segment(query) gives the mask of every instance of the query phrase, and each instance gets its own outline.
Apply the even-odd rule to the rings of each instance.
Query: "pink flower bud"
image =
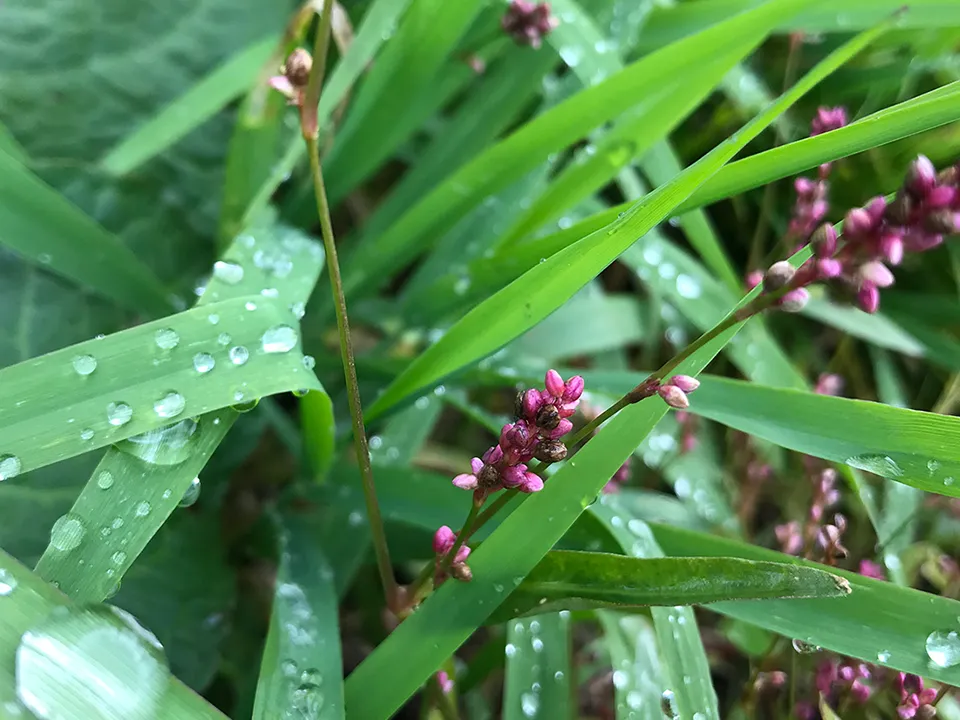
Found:
[[[879,222],[885,214],[887,206],[887,202],[885,196],[876,196],[869,201],[865,208],[873,224],[875,224]]]
[[[280,76],[274,76],[269,78],[268,82],[271,87],[282,94],[290,100],[293,100],[296,96],[296,90],[288,78],[282,75]]]
[[[566,387],[562,378],[555,370],[551,369],[547,371],[545,378],[545,386],[548,393],[556,398],[561,398]]]
[[[479,483],[477,477],[472,474],[461,474],[454,477],[451,484],[461,489],[468,490],[473,490],[477,488]]]
[[[470,554],[471,550],[468,546],[464,544],[458,550],[456,555],[454,559],[454,563],[462,564],[466,561]]]
[[[762,271],[758,270],[748,272],[745,278],[745,283],[748,289],[752,289],[759,285],[763,280],[764,275]]]
[[[522,409],[524,416],[528,419],[533,419],[543,403],[540,393],[537,389],[531,388],[524,393],[522,401]]]
[[[565,388],[561,398],[566,402],[570,402],[577,401],[581,396],[585,387],[584,379],[578,375],[570,378],[565,384]]]
[[[843,378],[839,375],[831,373],[825,373],[820,375],[814,390],[816,394],[835,396],[839,395],[843,388]]]
[[[854,208],[848,212],[845,218],[843,228],[845,235],[852,236],[860,236],[872,230],[873,222],[867,210],[860,208]]]
[[[837,234],[833,226],[828,223],[824,223],[814,233],[811,238],[811,245],[816,256],[820,258],[830,258],[835,254],[837,247]]]
[[[573,427],[573,423],[567,419],[562,419],[556,427],[548,432],[547,435],[550,439],[557,439],[570,432]]]
[[[487,450],[482,457],[483,464],[492,465],[496,465],[503,460],[503,453],[502,449],[499,445],[495,445]]]
[[[475,475],[480,473],[483,469],[484,463],[480,458],[475,457],[471,459],[471,470]]]
[[[880,249],[882,254],[889,264],[896,266],[900,264],[903,258],[904,251],[904,247],[902,239],[898,234],[888,233],[882,236],[880,242]]]
[[[786,312],[800,312],[806,305],[809,300],[809,292],[804,288],[797,288],[787,293],[780,299],[779,306]]]
[[[839,277],[843,271],[843,266],[841,262],[834,258],[826,257],[828,258],[821,258],[816,261],[816,266],[817,276],[822,279],[829,279]]]
[[[542,490],[544,486],[543,481],[537,474],[530,472],[526,472],[524,476],[524,482],[517,488],[524,493],[533,493]]]
[[[882,263],[878,261],[866,262],[861,266],[858,272],[858,276],[866,283],[872,284],[878,287],[889,287],[894,283],[895,279],[891,271]]]
[[[669,379],[668,383],[677,386],[686,393],[694,392],[700,385],[700,381],[693,377],[685,375],[675,375]]]
[[[438,683],[443,693],[448,695],[454,689],[454,683],[446,671],[439,671],[437,674]]]
[[[771,266],[764,275],[763,282],[764,291],[768,292],[772,292],[780,289],[787,285],[793,278],[796,272],[795,268],[788,261],[779,261]]]
[[[506,467],[501,474],[502,482],[505,488],[515,488],[521,486],[525,481],[526,466],[522,464]]]
[[[439,555],[447,553],[455,545],[456,536],[450,527],[444,525],[439,528],[434,535],[433,546],[435,553]]]
[[[800,196],[810,196],[814,194],[817,188],[817,183],[805,177],[797,177],[794,182],[795,191]]]
[[[924,207],[931,210],[950,207],[957,198],[957,189],[949,186],[934,186],[927,194],[924,201]]]
[[[918,155],[916,159],[911,163],[908,169],[905,185],[906,189],[917,198],[923,198],[934,186],[936,182],[936,170],[932,162],[925,155]]]
[[[668,405],[676,409],[686,409],[689,405],[689,401],[685,392],[675,385],[669,384],[665,385],[661,385],[657,392]]]

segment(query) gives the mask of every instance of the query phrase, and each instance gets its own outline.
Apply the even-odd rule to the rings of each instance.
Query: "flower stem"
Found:
[[[364,423],[348,317],[330,212],[320,163],[317,118],[317,110],[330,32],[332,1],[326,0],[321,14],[315,44],[314,62],[301,109],[302,132],[306,143],[330,282],[336,313],[342,361],[357,458],[361,473],[362,484],[378,569],[384,590],[387,607],[393,609],[399,597],[397,584],[392,569],[381,513],[378,504]]]
[[[468,515],[460,531],[457,535],[454,544],[441,561],[440,566],[440,570],[441,574],[446,573],[460,549],[474,530],[474,525],[477,520],[479,511],[483,501],[472,501]]]

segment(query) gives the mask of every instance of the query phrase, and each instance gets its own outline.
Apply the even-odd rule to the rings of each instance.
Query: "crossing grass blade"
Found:
[[[506,666],[503,697],[502,716],[504,720],[529,720],[530,716],[560,720],[572,718],[571,703],[573,684],[571,662],[572,642],[568,612],[540,613],[535,617],[515,620],[507,624]]]
[[[617,720],[662,720],[663,714],[661,708],[662,694],[665,689],[655,634],[647,618],[608,611],[599,611],[597,616],[604,630],[604,640],[609,652],[614,673],[620,673],[616,678],[621,681],[614,681]]]
[[[170,311],[169,292],[149,269],[116,237],[108,232],[52,188],[47,185],[11,155],[0,151],[0,243],[39,265],[124,306],[151,316],[163,315]]]
[[[828,56],[763,113],[669,183],[646,196],[608,227],[595,232],[554,254],[468,313],[439,340],[422,354],[389,386],[368,411],[368,418],[373,418],[411,394],[439,381],[443,377],[494,351],[550,314],[649,230],[669,215],[671,211],[809,89],[884,32],[885,26],[861,34]],[[763,5],[765,10],[775,7],[779,13],[794,9],[793,4]],[[759,16],[767,25],[774,20],[768,13]]]
[[[54,609],[71,607],[71,602],[66,596],[31,572],[0,549],[0,573],[6,586],[11,588],[3,598],[4,620],[0,625],[0,706],[4,718],[28,717],[28,711],[18,700],[16,692],[16,649],[20,643],[22,634],[47,618]],[[160,699],[161,716],[183,718],[187,720],[221,720],[226,717],[171,675],[166,691]],[[75,666],[69,668],[79,676],[87,674],[102,678],[97,658],[89,656],[89,667]],[[115,689],[133,693],[142,690],[134,685]],[[102,707],[105,717],[117,711],[113,706]]]
[[[38,564],[37,571],[77,601],[96,602],[106,597],[177,505],[182,496],[235,421],[239,412],[228,408],[179,422],[172,429],[136,437],[108,450],[68,514],[53,529],[51,541]],[[306,302],[320,273],[324,255],[318,244],[302,234],[279,226],[263,226],[238,238],[223,257],[243,269],[241,278],[235,269],[213,275],[196,309],[181,315],[199,316],[209,346],[219,346],[224,327],[239,335],[244,327],[254,327],[254,316],[271,308],[271,320],[280,319],[296,329],[301,305]],[[256,401],[255,391],[265,390],[260,378],[247,378],[247,387],[235,384],[230,372],[248,367],[268,370],[283,355],[290,364],[284,372],[278,364],[274,368],[287,383],[274,385],[276,391],[304,387],[323,392],[313,373],[304,366],[299,352],[258,355],[256,344],[247,363],[238,366],[218,354],[214,369],[201,378],[233,391],[232,403]],[[164,371],[144,357],[143,383]],[[199,376],[188,352],[176,364]],[[146,407],[135,408],[132,426],[139,415],[151,415],[153,398]],[[230,318],[217,311],[222,302],[237,310]],[[274,297],[256,296],[256,300],[244,299],[266,287]],[[181,336],[181,344],[189,337],[203,337],[199,328]],[[68,424],[70,436],[81,431]],[[148,336],[144,341],[156,343],[155,336]],[[333,425],[332,408],[328,421]]]
[[[794,566],[771,563],[752,563],[733,558],[641,558],[594,552],[552,551],[537,565],[494,613],[493,620],[537,614],[550,610],[577,610],[603,608],[695,605],[724,600],[817,597],[841,597],[849,593],[846,583],[836,576],[817,571],[803,572]]]
[[[778,18],[796,11],[803,3],[799,0],[778,0],[727,20],[703,32],[649,55],[596,85],[585,89],[524,125],[520,129],[476,157],[404,214],[387,232],[359,247],[345,263],[344,282],[347,293],[375,290],[387,281],[391,273],[413,259],[487,196],[505,187],[539,165],[552,153],[564,149],[604,123],[616,118],[639,102],[644,95],[661,86],[663,75],[678,73],[720,53],[730,52],[739,47],[756,47]]]
[[[217,113],[244,91],[277,46],[279,36],[270,36],[256,42],[241,50],[195,84],[181,96],[166,106],[155,116],[124,138],[101,159],[99,167],[112,176],[123,176],[133,171],[174,144]]]

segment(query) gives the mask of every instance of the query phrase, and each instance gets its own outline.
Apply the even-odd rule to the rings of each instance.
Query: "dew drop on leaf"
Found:
[[[297,302],[290,305],[289,308],[294,317],[298,320],[302,319],[305,314],[305,304],[302,302]]]
[[[73,358],[72,363],[74,371],[81,376],[88,376],[96,370],[97,366],[97,361],[92,355],[80,355]]]
[[[301,673],[300,678],[301,683],[318,686],[322,684],[322,675],[318,669],[314,668],[308,668]]]
[[[256,303],[252,301],[249,301],[245,303],[245,309],[248,311],[254,311],[258,308],[257,307]]]
[[[224,332],[219,334],[217,340],[218,344],[222,346],[226,346],[230,344],[232,340],[232,338],[229,334]]]
[[[10,454],[0,455],[0,482],[18,476],[22,469],[22,464],[20,460],[17,456]]]
[[[154,410],[157,415],[162,418],[171,418],[180,414],[183,410],[185,406],[185,397],[178,392],[174,391],[169,391],[154,402]]]
[[[295,689],[291,695],[291,708],[295,713],[292,717],[303,718],[309,720],[320,717],[323,706],[324,699],[319,687],[310,683],[303,683]]]
[[[799,639],[792,639],[792,648],[799,654],[811,654],[819,652],[823,649],[815,644],[808,643]]]
[[[201,482],[199,477],[195,477],[187,488],[178,504],[179,507],[189,507],[196,503],[201,491]]]
[[[107,470],[105,470],[98,473],[97,480],[97,486],[101,489],[106,490],[112,487],[114,483],[114,478],[111,472]]]
[[[304,355],[302,361],[304,367],[308,370],[313,370],[316,364],[316,361],[314,357],[310,355]]]
[[[210,353],[200,352],[193,357],[193,364],[195,371],[201,374],[206,374],[215,368],[215,359]]]
[[[110,425],[117,427],[123,426],[131,420],[133,412],[132,408],[127,404],[123,402],[112,402],[107,405],[107,418]]]
[[[164,328],[156,331],[155,336],[154,336],[157,347],[163,350],[171,350],[177,347],[180,341],[180,338],[177,332],[169,328]]]
[[[150,503],[146,501],[141,501],[137,506],[135,510],[135,515],[138,517],[144,517],[149,514],[152,509]]]
[[[292,327],[285,325],[278,325],[267,330],[263,335],[261,339],[261,344],[262,350],[266,353],[286,353],[295,348],[299,338],[297,332]]]
[[[192,454],[193,446],[199,438],[197,431],[199,426],[196,420],[189,418],[125,439],[116,444],[117,448],[146,462],[159,465],[173,465],[181,463]]]
[[[103,720],[119,720],[136,717],[161,717],[162,701],[171,675],[158,640],[126,612],[106,605],[58,607],[48,617],[24,633],[16,650],[16,690],[19,698],[38,719],[83,718]]]
[[[540,705],[539,696],[531,692],[521,693],[521,709],[524,716],[530,718],[536,717],[538,713]]]
[[[0,597],[5,597],[11,595],[16,588],[18,584],[16,579],[11,572],[3,568],[0,568]]]
[[[84,428],[80,434],[81,440],[85,441],[89,441],[93,439],[94,435],[94,431],[89,428]]]
[[[249,358],[249,352],[245,346],[235,346],[229,350],[229,356],[232,363],[237,366],[240,366],[246,363]]]
[[[217,279],[229,285],[235,285],[243,279],[244,273],[243,267],[237,263],[226,261],[217,261],[214,265],[213,274]]]
[[[85,528],[82,520],[76,515],[69,513],[62,516],[56,520],[51,530],[50,544],[54,549],[65,552],[75,549],[81,542],[85,534]]]
[[[949,630],[939,630],[933,632],[926,638],[925,649],[930,661],[936,666],[942,668],[952,667],[960,664],[960,635],[957,631]]]
[[[127,558],[127,554],[122,551],[115,551],[111,556],[111,560],[114,564],[119,565],[123,564]]]
[[[217,325],[220,321],[220,315],[216,313],[212,313],[208,316],[208,320],[211,325]]]

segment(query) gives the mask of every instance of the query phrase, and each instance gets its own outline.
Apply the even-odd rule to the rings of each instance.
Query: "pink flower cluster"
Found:
[[[910,720],[914,718],[921,720],[928,720],[937,716],[937,711],[933,703],[937,700],[938,692],[935,688],[925,688],[922,678],[915,675],[906,674],[901,672],[897,675],[901,701],[897,708],[898,717],[904,720]]]
[[[446,574],[441,568],[442,559],[452,549],[456,542],[457,536],[450,527],[443,525],[434,534],[433,547],[436,557],[435,562],[436,568],[434,578],[434,586],[438,587],[446,578]],[[472,550],[464,543],[458,550],[456,555],[450,565],[449,573],[458,579],[465,581],[471,579],[472,575],[466,562]]]
[[[669,406],[679,410],[684,410],[689,407],[689,400],[686,395],[696,390],[701,383],[696,378],[685,375],[675,375],[665,382],[660,384],[656,389],[656,392]]]
[[[783,552],[793,555],[808,553],[814,547],[817,551],[817,556],[830,564],[849,554],[841,542],[842,535],[846,528],[846,519],[839,513],[835,514],[831,522],[822,524],[826,511],[838,503],[841,495],[836,487],[837,472],[830,467],[819,472],[814,483],[814,491],[807,520],[803,525],[797,520],[776,526],[775,533]]]
[[[501,20],[501,28],[519,44],[539,48],[542,43],[542,39],[547,35],[558,25],[558,21],[551,13],[550,5],[546,2],[533,3],[528,0],[512,0]]]
[[[839,662],[833,658],[822,662],[818,668],[816,675],[816,687],[823,696],[836,698],[842,694],[848,694],[860,704],[866,703],[872,693],[872,689],[868,682],[871,677],[871,671],[868,665],[850,660]]]
[[[807,239],[825,217],[829,208],[827,197],[829,187],[827,181],[832,167],[830,163],[825,163],[819,167],[817,179],[799,178],[794,182],[797,198],[788,231],[790,237],[803,241]],[[840,128],[847,124],[846,110],[842,107],[832,108],[820,107],[811,124],[811,137]]]
[[[568,418],[574,414],[584,389],[583,377],[575,376],[564,382],[559,373],[551,369],[545,375],[545,390],[530,389],[520,394],[517,400],[517,421],[504,426],[501,431],[499,443],[486,451],[482,457],[471,459],[471,473],[458,474],[452,481],[457,488],[475,491],[475,500],[482,500],[487,494],[502,489],[516,489],[527,494],[543,489],[543,480],[538,474],[529,471],[526,463],[535,458],[545,462],[556,462],[565,458],[567,451],[560,438],[571,430],[574,425]]]

